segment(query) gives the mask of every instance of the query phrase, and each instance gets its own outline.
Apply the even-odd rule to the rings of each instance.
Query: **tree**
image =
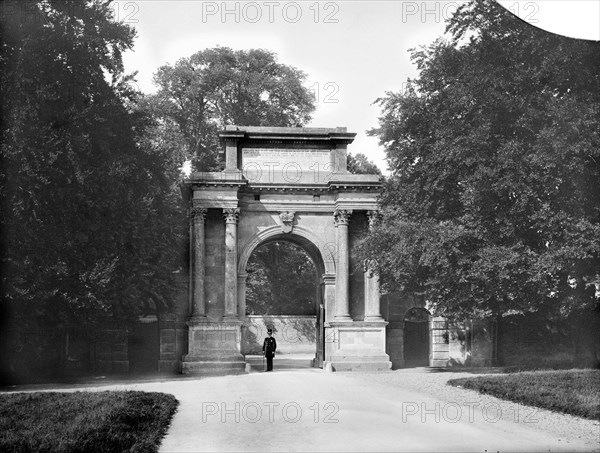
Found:
[[[371,161],[367,157],[367,156],[361,153],[357,153],[356,155],[348,154],[347,163],[347,168],[350,173],[355,174],[370,174],[381,175],[381,170]]]
[[[598,124],[600,105],[600,44],[559,37],[523,23],[493,1],[471,1],[459,8],[446,26],[451,40],[440,40],[411,54],[421,73],[405,93],[388,93],[376,102],[383,108],[379,127],[371,131],[385,147],[392,176],[387,180],[382,198],[385,220],[360,248],[363,258],[376,260],[385,285],[420,289],[440,314],[452,317],[491,317],[500,322],[507,313],[545,310],[558,316],[574,316],[588,335],[598,322],[598,298],[595,293],[600,277],[600,134]]]
[[[174,66],[166,65],[159,68],[154,77],[158,92],[146,100],[148,109],[157,117],[161,127],[161,134],[167,132],[166,140],[171,140],[177,144],[173,148],[183,145],[183,155],[193,159],[193,167],[200,171],[218,170],[218,131],[231,124],[250,126],[301,126],[307,123],[314,108],[314,100],[309,89],[304,86],[305,74],[298,69],[278,63],[274,53],[260,49],[234,51],[224,46],[198,52],[188,58],[182,58]]]
[[[135,31],[127,25],[115,21],[109,2],[99,1],[73,2],[46,0],[21,6],[29,12],[2,16],[4,42],[0,52],[3,119],[1,127],[2,143],[0,182],[2,197],[2,305],[25,323],[29,320],[62,326],[72,323],[89,326],[109,316],[116,322],[124,324],[152,306],[164,309],[168,306],[172,289],[172,273],[179,265],[176,247],[179,232],[173,218],[177,216],[178,201],[171,197],[169,190],[179,175],[178,165],[169,156],[150,146],[142,146],[149,119],[134,106],[139,95],[130,89],[131,76],[124,76],[121,53],[132,47]]]

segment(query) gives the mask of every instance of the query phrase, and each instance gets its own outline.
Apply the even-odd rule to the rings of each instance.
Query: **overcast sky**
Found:
[[[384,153],[375,139],[366,135],[366,130],[377,126],[379,109],[371,103],[389,91],[401,91],[407,78],[417,76],[408,49],[429,44],[444,33],[445,21],[462,1],[338,1],[334,2],[296,1],[219,2],[188,0],[177,1],[138,0],[113,2],[119,19],[131,24],[138,30],[134,50],[123,55],[126,72],[138,71],[138,87],[147,94],[156,90],[152,82],[152,75],[160,65],[171,64],[200,50],[220,45],[237,49],[265,48],[276,53],[281,63],[299,68],[307,74],[307,84],[317,94],[317,108],[309,126],[320,127],[346,126],[349,131],[358,133],[356,139],[349,149],[353,153],[364,153],[385,172]],[[501,1],[505,6],[526,20],[537,20],[537,26],[569,35],[579,34],[588,39],[600,39],[598,32],[600,9],[598,0],[571,1],[539,0],[535,2]]]

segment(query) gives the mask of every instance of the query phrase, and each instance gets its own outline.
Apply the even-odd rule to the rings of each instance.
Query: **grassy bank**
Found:
[[[80,392],[70,393],[40,392],[25,394],[0,394],[0,452],[75,452],[92,451],[115,452],[156,452],[161,441],[177,408],[178,402],[172,395],[158,393],[132,392]]]
[[[597,420],[600,418],[600,370],[549,370],[541,371],[523,372],[498,376],[482,376],[470,378],[452,379],[447,382],[451,385],[474,390],[506,400]]]

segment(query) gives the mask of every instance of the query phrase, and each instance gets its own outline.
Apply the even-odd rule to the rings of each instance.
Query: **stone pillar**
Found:
[[[193,294],[191,320],[197,320],[206,319],[206,310],[204,292],[205,268],[205,221],[207,212],[207,208],[193,207],[191,212],[193,217]]]
[[[225,139],[225,158],[226,164],[225,171],[230,172],[239,171],[238,164],[238,153],[237,140],[231,139]]]
[[[246,285],[248,274],[238,274],[237,282],[238,312],[238,316],[243,319],[246,315]]]
[[[349,310],[349,257],[348,246],[349,240],[348,227],[352,210],[336,210],[334,214],[335,222],[337,230],[337,240],[338,260],[336,270],[336,294],[335,321],[352,321]]]
[[[332,150],[331,157],[331,163],[334,173],[348,173],[347,166],[347,144],[343,143],[336,143],[336,149]]]
[[[237,287],[238,283],[237,274],[237,224],[240,211],[239,208],[225,208],[223,212],[226,224],[225,237],[225,307],[224,318],[234,318],[238,319],[237,300]]]
[[[365,321],[382,321],[383,319],[381,315],[380,306],[379,276],[372,268],[369,263],[365,263],[364,283],[365,289]],[[367,211],[369,230],[372,231],[378,220],[380,215],[378,211]]]

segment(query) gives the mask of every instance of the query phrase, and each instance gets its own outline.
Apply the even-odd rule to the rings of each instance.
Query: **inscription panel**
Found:
[[[245,178],[251,183],[314,184],[323,184],[329,180],[333,171],[330,151],[315,149],[294,150],[271,148],[253,148],[242,150],[242,172]]]

